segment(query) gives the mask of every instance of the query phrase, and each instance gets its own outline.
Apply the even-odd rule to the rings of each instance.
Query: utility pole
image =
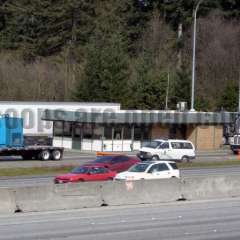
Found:
[[[196,61],[196,38],[197,18],[197,14],[199,7],[203,0],[200,0],[196,6],[193,12],[194,21],[193,32],[193,50],[192,67],[192,81],[191,98],[191,110],[189,111],[195,111],[194,105],[195,95],[195,79]]]
[[[169,67],[168,69],[167,84],[166,93],[165,108],[165,110],[168,110],[168,104],[169,92],[170,80],[170,76]]]
[[[238,76],[239,80],[238,78],[239,86],[238,91],[239,89],[238,96],[238,111],[240,114],[240,70]]]

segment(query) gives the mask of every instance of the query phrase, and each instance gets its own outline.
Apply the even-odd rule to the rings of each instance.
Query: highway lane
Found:
[[[96,158],[96,155],[93,153],[75,152],[71,151],[65,151],[63,158],[61,161],[51,161],[29,160],[22,160],[21,157],[0,157],[0,169],[7,168],[21,168],[42,167],[53,167],[74,165],[79,165],[85,162],[91,161],[92,160]],[[220,161],[237,159],[239,157],[237,156],[232,154],[231,151],[224,150],[221,150],[217,151],[205,151],[197,152],[197,156],[195,160],[193,161],[199,162]],[[135,152],[131,153],[124,153],[132,156],[136,156]]]
[[[25,186],[32,186],[48,184],[52,184],[54,176],[53,175],[51,176],[33,176],[13,177],[0,177],[0,187],[6,187]],[[181,176],[185,178],[189,177],[206,176],[213,176],[234,175],[240,175],[240,166],[234,166],[236,167],[231,167],[211,168],[203,168],[189,169],[185,169],[181,170]]]
[[[121,207],[107,207],[95,209],[88,209],[42,213],[18,214],[11,216],[0,216],[0,240],[59,240],[63,239],[72,240],[91,240],[95,239],[102,240],[180,240],[240,240],[240,199],[227,199],[229,200],[186,202],[181,202],[168,204],[154,205],[148,205]]]

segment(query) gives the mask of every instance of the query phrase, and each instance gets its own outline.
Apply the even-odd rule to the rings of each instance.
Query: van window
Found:
[[[172,149],[181,149],[181,143],[179,142],[171,142],[171,145]]]
[[[192,144],[187,142],[183,142],[182,145],[183,143],[183,148],[186,149],[193,149],[193,148]]]
[[[171,142],[171,145],[172,149],[193,149],[192,144],[188,142]]]
[[[165,142],[161,144],[160,147],[162,149],[169,149],[169,143],[167,142]]]

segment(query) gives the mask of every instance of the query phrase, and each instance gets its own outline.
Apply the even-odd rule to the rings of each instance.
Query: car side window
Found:
[[[158,164],[158,171],[168,171],[169,169],[169,167],[164,163],[160,163],[162,164]]]
[[[153,173],[158,171],[158,166],[157,165],[153,165],[148,171],[148,173]]]
[[[119,163],[128,161],[128,157],[124,156],[118,156],[112,159],[113,164],[114,163]]]
[[[105,168],[94,167],[96,168],[92,168],[90,171],[91,174],[100,174],[105,172],[104,169]]]
[[[175,163],[169,163],[169,164],[172,168],[173,169],[175,170],[178,169],[177,164]]]

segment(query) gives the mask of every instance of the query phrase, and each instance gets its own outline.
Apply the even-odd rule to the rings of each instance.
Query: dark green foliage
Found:
[[[223,94],[220,97],[218,104],[218,108],[222,110],[231,111],[237,111],[238,107],[238,84],[237,84],[233,81],[229,81],[224,88]]]
[[[165,102],[167,82],[167,72],[161,72],[157,71],[154,67],[154,62],[152,56],[149,52],[145,52],[138,60],[136,64],[136,77],[132,87],[131,104],[130,103],[131,108],[140,109],[163,109],[165,106]]]
[[[220,0],[221,7],[224,12],[225,12],[225,16],[233,18],[238,18],[239,20],[240,16],[240,1],[238,0]]]
[[[175,109],[178,101],[186,101],[190,106],[191,80],[190,64],[191,58],[191,33],[193,10],[198,1],[193,0],[62,0],[0,0],[0,51],[7,56],[10,52],[14,57],[20,55],[26,64],[45,60],[54,59],[51,65],[60,64],[62,72],[64,94],[64,99],[69,99],[70,91],[74,92],[74,99],[85,101],[96,101],[119,102],[125,107],[147,109],[163,109],[165,104],[167,77],[168,68],[170,68],[170,81],[169,106]],[[213,10],[218,10],[228,21],[239,20],[240,12],[240,2],[236,0],[204,0],[199,8],[198,17],[205,17]],[[221,107],[231,110],[236,110],[236,86],[229,84],[220,98],[218,106],[209,103],[209,98],[206,92],[202,98],[196,90],[196,110],[213,110],[211,108]],[[183,30],[181,37],[178,36],[178,29],[181,25]],[[0,71],[1,81],[7,86],[3,75]],[[221,47],[216,41],[216,51],[221,51]],[[198,39],[197,47],[201,45],[201,39]],[[54,84],[58,84],[53,77]],[[197,53],[198,59],[201,53]],[[201,84],[200,80],[197,84]]]
[[[23,55],[27,57],[44,56],[48,56],[60,51],[64,45],[86,42],[90,33],[92,28],[90,25],[90,16],[93,15],[93,11],[92,7],[93,1],[89,0],[90,1],[63,0],[59,1],[39,0],[31,1],[25,0],[19,1],[13,0],[9,0],[2,5],[1,10],[5,20],[6,26],[0,34],[2,40],[0,46],[7,49],[18,49],[23,51]]]
[[[177,71],[175,75],[174,82],[174,88],[173,86],[174,92],[172,97],[172,101],[175,106],[178,102],[185,102],[190,103],[191,84],[191,74],[189,70],[185,67],[183,67],[182,70]],[[190,107],[189,105],[188,107]]]
[[[159,9],[166,21],[170,23],[176,31],[180,23],[184,25],[183,26],[185,29],[190,26],[192,22],[193,10],[195,6],[198,1],[194,0],[152,0],[153,3],[158,6]],[[218,0],[206,0],[202,2],[200,12],[199,10],[199,15],[206,15],[211,10],[217,7],[218,5]]]
[[[201,97],[196,97],[195,102],[195,109],[198,111],[208,111],[209,109],[210,104],[209,103],[208,99]]]
[[[83,79],[79,83],[75,96],[75,99],[83,101],[92,101],[115,102],[120,102],[126,106],[129,99],[128,90],[129,92],[128,83],[129,76],[128,59],[125,53],[124,40],[121,34],[116,32],[111,34],[105,28],[101,29],[99,28],[96,32],[89,45],[87,49],[87,59]],[[114,21],[112,23],[114,26]]]

